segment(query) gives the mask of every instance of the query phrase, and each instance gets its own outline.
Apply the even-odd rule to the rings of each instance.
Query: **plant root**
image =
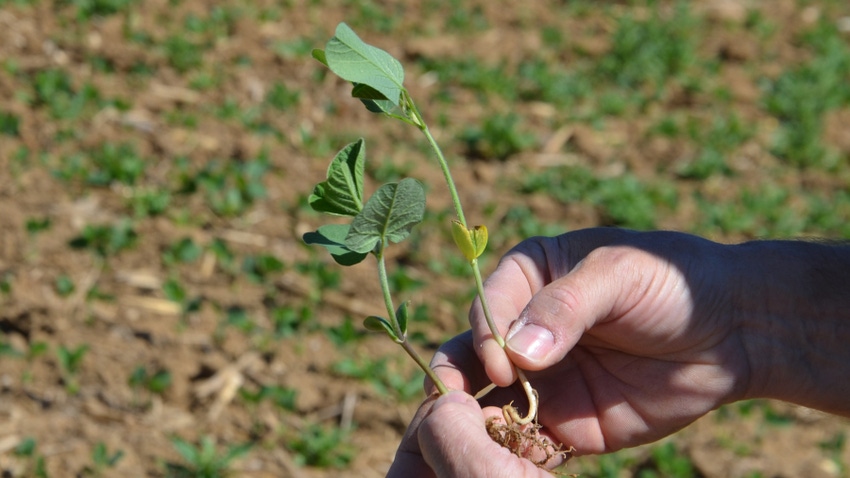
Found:
[[[560,456],[565,461],[569,460],[575,450],[572,446],[565,450],[563,443],[556,445],[540,435],[539,431],[541,427],[535,420],[533,423],[523,424],[509,420],[503,423],[498,416],[486,419],[486,428],[491,439],[502,446],[508,449],[517,456],[529,460],[539,468],[544,468],[554,458]],[[505,407],[514,408],[510,404]]]

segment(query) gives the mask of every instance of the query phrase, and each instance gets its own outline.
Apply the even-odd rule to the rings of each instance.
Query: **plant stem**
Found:
[[[471,266],[475,280],[480,302],[484,313],[485,319],[490,329],[492,335],[500,347],[505,348],[505,342],[498,330],[492,317],[487,301],[484,297],[484,289],[483,280],[477,260],[471,261]]]
[[[441,149],[430,131],[412,99],[405,90],[404,98],[407,108],[412,115],[412,121],[423,132],[436,155],[450,193],[458,221],[468,230],[468,225],[464,216],[460,199],[446,159]],[[484,292],[483,281],[477,259],[472,259],[470,263],[474,275],[480,303],[487,323],[493,337],[501,348],[505,348],[505,341],[497,328],[490,312]],[[536,418],[538,405],[537,393],[533,388],[522,370],[514,366],[518,379],[521,383],[526,394],[529,405],[528,414],[524,417],[520,417],[514,408],[507,406],[512,412],[513,421],[522,425],[530,423]]]
[[[388,318],[393,327],[393,331],[400,340],[404,338],[404,331],[402,331],[395,314],[395,308],[392,299],[386,267],[386,262],[384,256],[384,250],[387,244],[384,240],[379,246],[375,254],[378,265],[378,270],[379,282],[382,290],[385,306],[388,314]]]
[[[402,330],[395,313],[395,308],[392,299],[387,273],[384,252],[387,243],[383,241],[375,253],[378,264],[378,270],[379,280],[387,310],[389,320],[397,339],[395,340],[426,374],[433,382],[441,395],[448,393],[448,389],[442,381],[412,346],[407,339],[406,332]]]
[[[442,395],[448,394],[449,390],[429,365],[422,358],[416,351],[405,336],[403,341],[399,343],[408,354],[420,367],[432,381],[438,390],[439,394]]]
[[[448,163],[439,146],[412,100],[408,97],[408,102],[410,109],[414,116],[414,121],[425,136],[436,155],[450,193],[455,211],[459,221],[465,228],[468,227],[462,208],[458,192],[452,177]]]

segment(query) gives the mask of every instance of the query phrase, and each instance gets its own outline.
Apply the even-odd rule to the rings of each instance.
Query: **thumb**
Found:
[[[629,276],[633,274],[633,268],[623,266],[622,248],[612,247],[601,247],[593,251],[569,273],[550,283],[534,295],[506,335],[506,348],[513,363],[523,370],[541,370],[558,363],[576,344],[584,333],[598,323],[611,315],[630,286]]]
[[[482,418],[482,410],[473,397],[461,391],[452,391],[437,400],[431,410],[420,426],[418,434],[418,439],[424,459],[438,476],[473,476],[470,470],[463,469],[475,460],[470,460],[470,456],[488,456],[480,450],[469,450],[492,441],[487,437]]]
[[[472,396],[460,391],[452,391],[436,400],[429,414],[420,425],[418,439],[424,459],[438,477],[511,477],[518,476],[535,477],[552,476],[537,467],[530,461],[523,460],[491,439],[485,427],[485,414],[498,412],[490,407],[485,413]]]

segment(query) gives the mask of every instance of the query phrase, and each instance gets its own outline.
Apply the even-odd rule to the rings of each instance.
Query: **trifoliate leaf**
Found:
[[[366,253],[370,252],[380,243],[385,240],[393,242],[398,242],[406,238],[414,226],[423,220],[425,209],[425,194],[424,189],[420,182],[411,178],[406,178],[397,183],[389,183],[382,186],[376,192],[367,202],[362,211],[352,221],[351,228],[345,240],[345,246],[356,252]]]

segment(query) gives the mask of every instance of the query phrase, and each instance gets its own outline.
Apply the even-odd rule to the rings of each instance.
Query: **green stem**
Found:
[[[405,338],[395,315],[395,308],[393,303],[387,274],[386,263],[384,256],[384,250],[386,246],[386,242],[382,242],[375,254],[378,264],[378,268],[379,282],[383,293],[383,297],[389,320],[393,327],[393,331],[397,337],[401,340]]]
[[[458,220],[464,228],[469,229],[462,208],[461,202],[446,159],[441,149],[430,131],[412,99],[405,90],[404,100],[411,115],[412,122],[417,125],[426,137],[437,157],[439,165],[442,171],[451,196]],[[472,259],[470,263],[476,283],[480,303],[487,323],[493,337],[501,348],[505,348],[505,341],[498,330],[492,317],[484,292],[483,281],[477,259]],[[514,367],[525,392],[529,403],[529,413],[524,417],[520,417],[514,408],[510,406],[505,407],[511,410],[513,421],[522,424],[527,424],[536,419],[538,402],[537,395],[527,378],[521,369]]]
[[[448,163],[439,146],[421,115],[410,97],[405,96],[411,112],[414,116],[414,121],[426,137],[436,155],[450,193],[456,214],[460,223],[466,228],[468,228],[457,189],[452,177]],[[504,348],[505,342],[495,325],[483,292],[483,282],[477,260],[473,260],[471,264],[475,278],[481,305],[488,325],[494,338],[500,347]]]
[[[411,111],[414,116],[414,120],[425,136],[436,155],[450,193],[455,211],[459,221],[464,227],[468,227],[462,208],[458,192],[452,177],[448,163],[439,146],[412,100],[408,95],[407,100]]]
[[[488,301],[485,298],[483,281],[477,259],[470,262],[474,275],[479,298],[485,318],[492,335],[500,347],[505,348],[505,342],[498,330],[493,319],[488,305]]]
[[[397,338],[396,341],[427,375],[435,385],[441,395],[448,394],[448,389],[442,381],[412,346],[408,340],[405,331],[401,331],[401,327],[395,314],[395,308],[392,299],[388,278],[384,256],[384,250],[386,246],[386,242],[382,242],[375,254],[378,264],[378,270],[379,280],[390,323]]]
[[[405,338],[400,344],[402,347],[408,354],[420,367],[432,381],[438,390],[439,394],[442,395],[448,394],[449,390],[433,370],[428,363],[425,362],[412,346],[409,341]]]

